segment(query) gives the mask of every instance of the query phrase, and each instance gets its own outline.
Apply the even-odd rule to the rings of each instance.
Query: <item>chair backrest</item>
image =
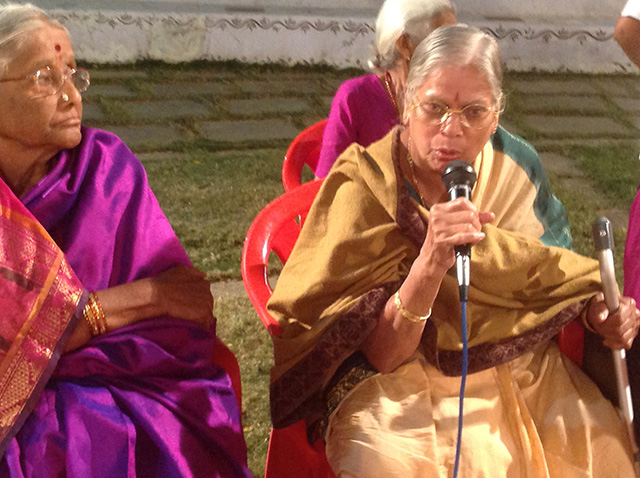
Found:
[[[272,336],[280,333],[281,329],[277,322],[267,313],[266,304],[273,291],[269,283],[269,259],[272,252],[276,255],[283,264],[286,262],[300,233],[300,222],[303,221],[323,181],[315,180],[306,183],[277,198],[270,203],[256,216],[247,233],[241,259],[241,273],[247,293],[263,324]]]
[[[317,166],[325,127],[328,119],[324,119],[310,126],[302,131],[291,143],[285,155],[282,168],[282,179],[285,192],[288,192],[301,185],[302,178],[302,173],[305,163],[314,173]]]
[[[301,225],[323,181],[317,180],[305,183],[277,198],[266,206],[256,217],[250,227],[246,237],[241,260],[241,269],[243,281],[248,295],[262,322],[272,336],[281,333],[281,327],[267,311],[266,305],[272,291],[269,281],[269,257],[273,251],[283,264],[287,261],[300,232]],[[321,442],[312,446],[307,442],[305,421],[301,421],[286,428],[271,430],[265,470],[265,478],[335,478],[327,462],[324,447]]]

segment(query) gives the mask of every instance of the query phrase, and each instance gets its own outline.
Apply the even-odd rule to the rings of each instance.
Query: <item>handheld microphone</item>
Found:
[[[477,176],[472,166],[467,162],[463,160],[455,160],[448,165],[443,172],[442,179],[450,199],[453,200],[459,197],[471,198],[471,191],[476,182]],[[455,246],[456,262],[456,270],[459,287],[459,295],[461,301],[466,301],[468,298],[470,258],[470,244]]]
[[[617,284],[615,277],[615,270],[613,258],[613,236],[610,220],[605,217],[599,217],[594,222],[592,226],[593,237],[599,261],[602,286],[606,305],[611,314],[616,312],[619,307],[619,302]],[[640,476],[640,470],[638,466],[638,448],[635,438],[633,423],[634,418],[630,386],[626,361],[626,354],[624,349],[612,350],[616,378],[617,392],[620,412],[625,423],[634,452],[636,476]]]

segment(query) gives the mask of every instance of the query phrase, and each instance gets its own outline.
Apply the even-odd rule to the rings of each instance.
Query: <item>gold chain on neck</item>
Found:
[[[392,89],[392,85],[391,76],[389,72],[385,70],[384,77],[384,85],[388,96],[391,102],[397,117],[400,118],[400,114],[397,102],[394,94]]]

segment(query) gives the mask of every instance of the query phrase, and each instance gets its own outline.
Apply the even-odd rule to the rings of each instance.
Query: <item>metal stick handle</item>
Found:
[[[599,261],[601,279],[605,302],[610,313],[615,313],[619,307],[619,301],[617,283],[615,277],[615,268],[613,258],[613,238],[610,220],[605,217],[599,217],[593,224],[593,235]],[[626,359],[625,349],[612,350],[616,378],[617,390],[620,412],[626,426],[634,454],[636,477],[640,477],[640,468],[638,462],[639,457],[633,424],[634,416]]]

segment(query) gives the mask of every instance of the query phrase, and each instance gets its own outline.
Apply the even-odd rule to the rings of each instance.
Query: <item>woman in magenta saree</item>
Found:
[[[13,45],[19,53],[0,78],[0,109],[16,112],[17,118],[0,117],[0,366],[1,451],[0,476],[23,477],[147,477],[249,477],[238,403],[228,374],[216,361],[219,354],[208,286],[202,275],[191,264],[149,187],[143,167],[127,147],[111,133],[80,127],[82,88],[88,86],[88,76],[76,69],[66,31],[48,20],[42,11],[30,6],[2,6],[0,16],[10,8],[36,17],[35,27],[23,29],[24,42]],[[106,333],[91,334],[88,296],[102,305]],[[54,86],[42,80],[54,72]],[[40,97],[42,91],[57,90]]]

